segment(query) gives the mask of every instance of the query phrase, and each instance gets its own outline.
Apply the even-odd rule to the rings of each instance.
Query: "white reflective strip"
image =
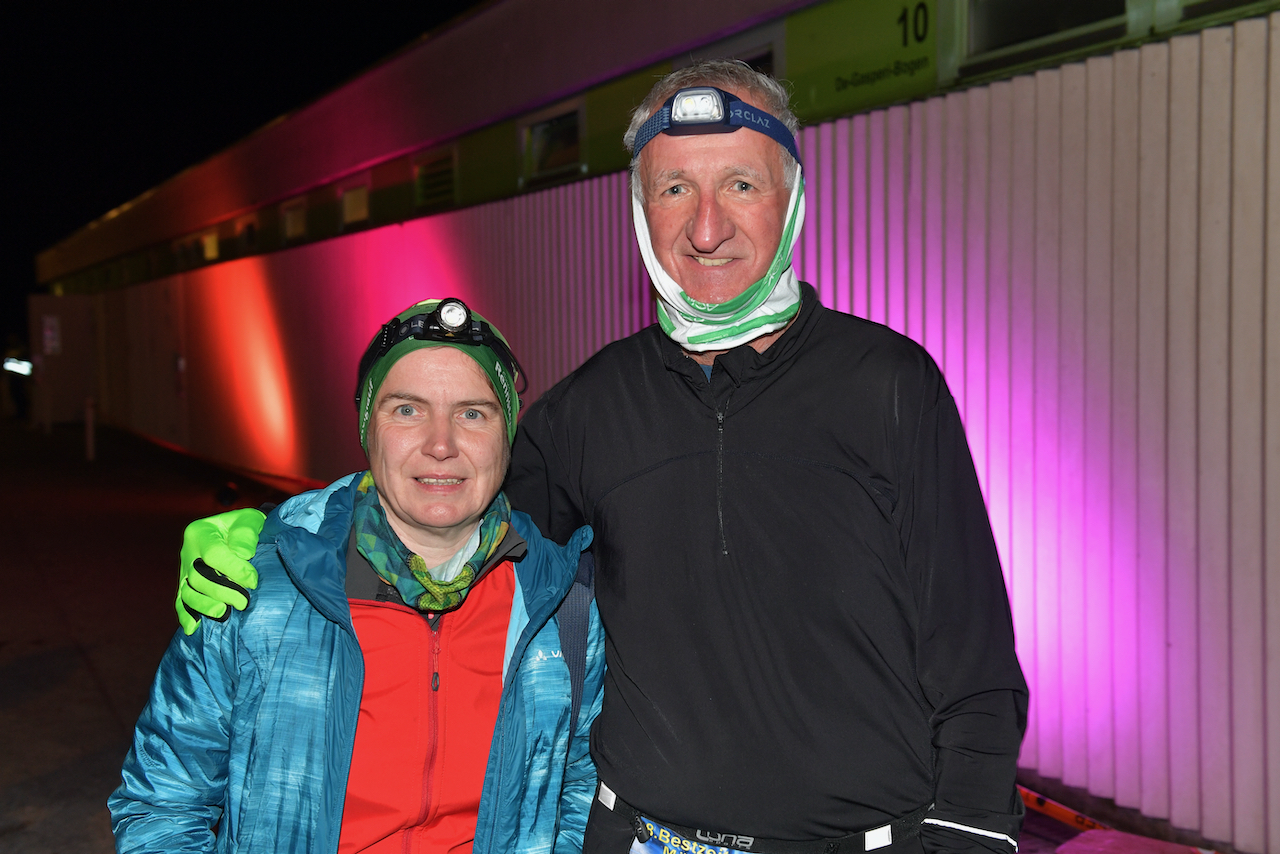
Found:
[[[931,818],[927,818],[921,823],[935,825],[1003,841],[1011,845],[1016,853],[1018,846],[1018,842],[1005,834],[963,825],[953,822]]]
[[[864,837],[865,841],[864,846],[864,850],[869,851],[874,850],[888,846],[892,844],[892,832],[891,825],[886,825],[865,832]]]
[[[598,800],[611,811],[613,811],[616,803],[616,794],[604,783],[600,781],[598,796]]]

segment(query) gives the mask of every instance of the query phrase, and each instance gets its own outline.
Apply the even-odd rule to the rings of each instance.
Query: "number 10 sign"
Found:
[[[809,122],[925,96],[937,88],[936,0],[833,0],[792,14],[787,21],[785,77],[793,83],[796,110],[802,121]]]

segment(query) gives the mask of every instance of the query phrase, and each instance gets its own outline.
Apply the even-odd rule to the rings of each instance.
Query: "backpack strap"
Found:
[[[569,669],[571,684],[571,720],[576,731],[584,687],[590,605],[594,597],[594,561],[590,551],[584,551],[580,557],[576,577],[566,598],[557,611],[558,627],[561,647],[565,662]]]

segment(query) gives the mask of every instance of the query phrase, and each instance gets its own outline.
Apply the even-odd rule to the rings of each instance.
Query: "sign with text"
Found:
[[[786,20],[786,76],[794,88],[793,104],[796,112],[805,123],[925,96],[937,87],[936,27],[936,0],[834,0],[795,13]]]

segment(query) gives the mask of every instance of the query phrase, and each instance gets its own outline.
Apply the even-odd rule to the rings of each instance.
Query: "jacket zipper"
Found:
[[[717,514],[722,551],[722,555],[728,555],[727,540],[725,531],[723,505],[724,435],[725,410],[727,410],[727,400],[724,410],[716,410],[717,426]]]
[[[431,650],[429,663],[431,672],[431,678],[427,709],[428,723],[427,751],[424,772],[423,791],[418,829],[426,822],[431,810],[434,791],[434,775],[439,736],[439,675],[441,652],[441,636],[443,629],[443,619],[438,628],[433,630],[423,621],[431,636]],[[411,844],[414,834],[411,832],[405,836],[405,851],[411,850]]]
[[[495,726],[495,736],[498,746],[497,753],[496,776],[493,782],[492,791],[501,791],[504,782],[503,775],[507,751],[505,718],[509,705],[509,692],[513,692],[516,681],[521,678],[521,665],[534,637],[550,620],[554,609],[548,612],[528,615],[528,622],[522,631],[511,658],[509,666],[508,678],[500,696],[498,717]],[[498,810],[494,809],[490,811],[488,823],[488,842],[491,851],[499,814]],[[481,813],[485,810],[482,788]],[[580,541],[575,538],[570,540],[570,547]],[[487,774],[483,788],[488,788]],[[535,624],[535,615],[538,629],[531,629]],[[573,732],[571,728],[570,740]]]

